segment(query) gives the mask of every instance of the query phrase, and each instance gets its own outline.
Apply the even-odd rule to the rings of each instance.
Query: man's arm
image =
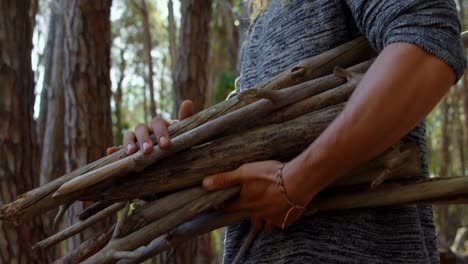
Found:
[[[351,169],[373,158],[391,145],[397,142],[423,119],[444,95],[452,84],[462,75],[465,65],[464,51],[460,39],[460,26],[454,1],[438,0],[429,1],[421,0],[390,0],[386,1],[376,0],[345,0],[358,28],[380,53],[375,62],[368,71],[352,96],[342,113],[331,125],[307,150],[294,160],[293,165],[302,169],[302,178],[306,177],[304,172],[316,174],[310,181],[324,187]],[[292,174],[300,174],[299,169],[286,168]]]
[[[294,189],[294,195],[298,202],[308,202],[315,194],[315,190],[320,190],[350,170],[370,160],[398,141],[419,123],[435,106],[454,82],[456,77],[454,72],[450,66],[440,59],[428,53],[419,47],[408,43],[392,43],[383,50],[363,78],[342,112],[322,134],[318,139],[311,144],[307,150],[290,162],[284,170],[285,181]]]

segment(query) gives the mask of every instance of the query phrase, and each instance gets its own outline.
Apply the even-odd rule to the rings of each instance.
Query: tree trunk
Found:
[[[54,54],[55,34],[57,26],[58,15],[56,15],[53,8],[51,8],[51,12],[48,29],[48,33],[47,40],[44,52],[44,72],[43,83],[40,100],[40,110],[39,115],[36,126],[37,134],[39,149],[42,149],[43,141],[44,136],[47,122],[47,112],[48,102],[47,97],[49,88],[51,84],[52,66],[53,58]]]
[[[122,115],[122,99],[123,93],[122,91],[123,81],[125,77],[126,61],[124,57],[126,46],[120,52],[120,58],[119,67],[120,75],[118,80],[116,90],[114,94],[113,92],[113,97],[115,105],[115,110],[114,114],[115,118],[115,126],[114,141],[114,145],[120,145],[123,140],[123,136]]]
[[[160,82],[159,96],[160,100],[159,101],[159,107],[161,114],[165,109],[166,111],[168,110],[166,106],[164,98],[166,97],[166,85],[164,77],[165,75],[165,65],[163,62],[161,69],[160,68],[160,73],[159,84]]]
[[[174,92],[174,104],[173,115],[176,116],[181,102],[186,99],[191,99],[194,103],[196,113],[205,108],[205,90],[208,84],[208,79],[209,73],[208,69],[209,39],[209,25],[211,14],[211,1],[207,0],[198,1],[192,0],[181,0],[181,15],[182,19],[181,24],[177,55],[177,62],[175,75]]]
[[[6,0],[0,0],[0,101],[0,116],[2,120],[0,127],[0,152],[2,156],[0,160],[0,207],[7,203],[12,201],[19,195],[39,185],[37,171],[38,164],[37,153],[37,146],[35,138],[35,126],[33,118],[34,92],[34,83],[31,65],[32,33],[29,12],[31,1],[27,0],[10,1]],[[39,216],[25,225],[15,227],[9,223],[0,220],[0,263],[44,263],[48,261],[45,252],[31,250],[31,242],[40,240],[44,234]]]
[[[147,9],[146,4],[146,0],[141,0],[141,4],[134,2],[140,12],[142,20],[143,28],[143,39],[145,58],[145,62],[147,67],[145,80],[147,84],[149,90],[150,110],[151,117],[156,117],[156,107],[154,95],[153,71],[152,59],[151,55],[152,47],[151,35],[150,31],[149,18]]]
[[[149,116],[147,107],[147,103],[146,84],[142,86],[143,90],[142,93],[143,91],[143,102],[144,118],[144,123],[149,123]]]
[[[39,177],[40,185],[45,184],[65,174],[64,145],[63,147],[64,135],[64,90],[62,77],[63,73],[64,60],[63,56],[64,48],[64,24],[63,13],[56,13],[59,8],[52,8],[50,18],[48,36],[48,43],[45,54],[44,75],[43,86],[41,96],[41,110],[39,118],[39,127],[38,132],[41,137],[39,139],[41,143],[39,148],[40,158]],[[58,210],[53,210],[44,215],[44,223],[50,231],[54,227],[53,220]],[[54,256],[62,256],[62,248],[58,246],[55,249],[48,252],[55,252]],[[60,1],[56,0],[51,3],[59,7]]]
[[[46,66],[46,71],[50,74],[46,80],[45,78],[43,88],[46,95],[46,100],[40,103],[45,104],[47,109],[46,116],[42,119],[44,130],[42,141],[40,171],[40,184],[42,185],[64,174],[65,174],[64,145],[63,147],[64,135],[64,88],[62,79],[64,62],[64,22],[62,14],[51,14],[51,23],[56,24],[49,27],[54,29],[54,32],[50,32],[54,41],[50,56],[50,61]]]
[[[65,164],[68,172],[85,165],[105,155],[106,148],[112,145],[112,129],[110,103],[111,92],[109,71],[110,67],[110,48],[111,42],[110,19],[110,12],[111,0],[73,0],[63,0],[65,16],[65,64],[63,76],[65,91]],[[83,208],[83,204],[74,204],[66,213],[67,226],[77,221],[76,216]],[[69,241],[68,246],[70,250],[77,247],[80,243],[80,236],[75,239]],[[85,236],[86,237],[94,231],[90,230]],[[101,226],[104,226],[106,221],[102,221]]]
[[[177,60],[176,53],[177,44],[176,43],[176,32],[177,32],[174,15],[173,5],[173,1],[169,0],[168,3],[168,26],[169,48],[170,61],[171,69],[171,73],[173,84],[175,83],[175,79],[176,61]]]

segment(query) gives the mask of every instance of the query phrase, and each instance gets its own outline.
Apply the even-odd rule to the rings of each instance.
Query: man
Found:
[[[366,0],[272,0],[251,24],[243,51],[241,75],[236,83],[236,91],[249,88],[280,73],[301,59],[314,56],[364,34],[380,54],[365,75],[340,115],[304,152],[285,164],[279,161],[265,161],[245,164],[236,170],[207,177],[203,183],[205,188],[215,190],[238,184],[242,186],[240,198],[225,208],[229,211],[248,211],[251,216],[251,223],[245,222],[228,228],[226,243],[225,262],[230,263],[239,250],[250,228],[264,228],[272,231],[259,233],[248,255],[242,260],[249,263],[438,263],[437,248],[431,207],[414,206],[351,210],[301,217],[302,207],[308,204],[318,192],[352,169],[370,160],[401,139],[401,143],[416,142],[422,151],[422,176],[427,176],[424,126],[420,123],[424,118],[463,73],[465,66],[464,52],[460,38],[460,28],[454,1],[450,0]],[[134,132],[126,135],[124,145],[130,154],[136,150],[135,143],[137,139],[146,154],[153,150],[148,135],[154,132],[161,147],[166,147],[170,144],[167,130],[168,122],[156,117],[150,128],[140,123]],[[182,103],[180,112],[182,118],[191,114],[193,107],[190,101]],[[285,195],[278,187],[278,173]]]

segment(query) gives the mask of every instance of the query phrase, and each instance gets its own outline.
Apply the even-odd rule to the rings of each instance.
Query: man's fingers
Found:
[[[240,178],[241,176],[239,172],[239,169],[228,172],[220,173],[218,174],[206,177],[203,180],[203,187],[208,190],[214,190],[223,189],[240,183]]]
[[[149,154],[153,149],[153,145],[150,136],[150,132],[148,127],[144,124],[139,124],[134,128],[136,138],[139,143],[140,147],[141,151],[142,149],[143,154]]]
[[[273,231],[277,226],[271,222],[266,222],[265,225],[265,230],[269,232]]]
[[[167,128],[170,124],[167,121],[160,117],[157,117],[152,120],[151,125],[152,128],[157,140],[159,146],[162,148],[168,147],[170,145],[169,136]]]
[[[108,148],[107,147],[106,154],[109,155],[121,149],[123,147],[121,146],[113,146]]]
[[[124,148],[126,153],[128,154],[132,154],[135,153],[136,149],[137,149],[135,144],[136,140],[136,137],[134,132],[133,131],[129,131],[124,135],[123,144],[123,148]]]
[[[252,203],[246,203],[239,199],[238,199],[223,206],[222,207],[223,211],[228,212],[226,213],[245,212],[252,212],[256,207],[255,208],[256,205]]]
[[[184,100],[181,104],[179,109],[178,116],[179,120],[182,120],[189,117],[193,115],[194,111],[194,105],[192,101],[190,100]]]
[[[252,230],[256,231],[260,231],[263,230],[265,224],[264,220],[260,217],[255,215],[252,215],[251,218],[251,222]]]

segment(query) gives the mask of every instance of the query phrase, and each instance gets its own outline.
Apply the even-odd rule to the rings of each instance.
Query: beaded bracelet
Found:
[[[295,204],[287,197],[286,193],[286,189],[284,185],[283,176],[283,169],[287,163],[283,163],[279,169],[277,171],[276,178],[277,182],[277,186],[280,190],[283,198],[291,207],[287,212],[284,219],[282,223],[282,228],[284,231],[286,222],[291,212],[295,210],[301,210],[302,213],[306,210],[305,206]]]

